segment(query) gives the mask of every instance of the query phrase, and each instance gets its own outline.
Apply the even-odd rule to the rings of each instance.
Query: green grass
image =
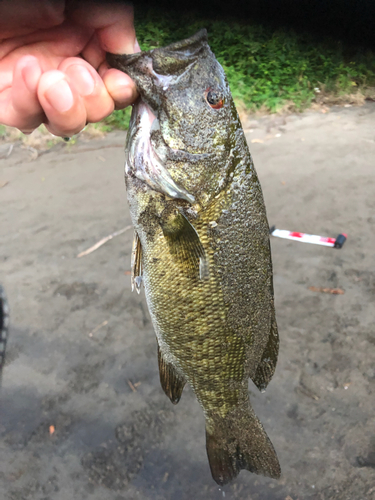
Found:
[[[127,130],[128,129],[131,113],[131,107],[121,110],[116,110],[109,116],[104,120],[105,124],[103,130],[105,131],[109,131],[115,128],[123,130]]]
[[[6,134],[6,130],[7,130],[5,126],[1,124],[0,125],[0,139],[4,138]]]
[[[168,14],[164,12],[136,10],[136,27],[137,37],[142,49],[146,50],[163,46],[191,35],[203,27],[207,28],[211,48],[224,68],[228,78],[233,96],[237,104],[251,112],[261,109],[268,112],[276,112],[287,107],[294,110],[305,110],[316,100],[322,102],[324,95],[329,102],[344,101],[355,94],[364,96],[369,89],[375,86],[375,54],[368,50],[354,49],[339,41],[305,34],[298,34],[290,29],[281,29],[275,30],[261,25],[243,24],[233,20],[215,20],[202,18],[193,13],[189,15]],[[130,114],[128,110],[122,110],[114,112],[105,122],[111,127],[127,128]]]

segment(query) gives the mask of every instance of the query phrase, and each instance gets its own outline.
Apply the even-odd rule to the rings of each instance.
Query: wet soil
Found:
[[[0,400],[0,498],[6,500],[39,500],[222,499],[223,494],[211,478],[205,450],[204,418],[191,390],[187,387],[178,406],[172,405],[161,390],[158,377],[155,338],[143,294],[130,293],[131,229],[82,259],[76,256],[105,236],[130,224],[123,179],[124,133],[117,132],[92,141],[56,147],[35,159],[35,153],[18,147],[0,161],[0,182],[9,182],[0,189],[0,280],[7,292],[11,309],[11,328]],[[264,395],[250,384],[252,403],[275,446],[283,469],[279,482],[244,472],[224,490],[226,499],[259,500],[375,500],[375,170],[375,105],[367,104],[360,108],[334,108],[328,112],[244,120],[244,126],[264,192],[270,224],[282,229],[332,236],[348,232],[348,240],[340,250],[272,238],[277,315],[281,339],[281,353],[275,377]],[[310,291],[310,286],[345,290],[342,296]]]

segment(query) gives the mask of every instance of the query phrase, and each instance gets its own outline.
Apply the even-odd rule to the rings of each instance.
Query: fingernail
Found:
[[[76,64],[69,67],[66,71],[69,76],[70,80],[75,86],[77,90],[81,96],[87,96],[93,93],[95,86],[95,82],[92,76],[88,70],[84,67],[80,65]]]
[[[131,87],[128,82],[127,85],[119,85],[112,89],[111,94],[115,101],[116,106],[120,109],[131,104],[135,101],[137,95],[137,91],[134,85]]]
[[[61,113],[66,112],[71,109],[74,103],[73,95],[68,83],[62,77],[61,79],[52,84],[49,88],[45,93],[45,97],[51,106],[57,111]]]
[[[123,54],[132,54],[136,52],[140,52],[142,50],[141,49],[138,42],[136,38],[135,39],[134,43],[131,39],[126,40],[126,43],[122,44],[121,49],[122,50],[117,50],[116,53]]]

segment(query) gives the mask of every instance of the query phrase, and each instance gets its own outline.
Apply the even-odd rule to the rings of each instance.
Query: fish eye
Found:
[[[219,109],[223,107],[224,103],[224,98],[221,92],[216,90],[208,90],[207,94],[206,95],[206,99],[211,108],[215,109]]]

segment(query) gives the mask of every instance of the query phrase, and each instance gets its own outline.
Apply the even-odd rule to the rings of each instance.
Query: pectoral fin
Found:
[[[142,281],[142,262],[141,264],[142,250],[141,243],[138,235],[135,230],[134,236],[132,252],[131,261],[131,283],[132,291],[136,290],[139,295],[140,292],[141,285]]]
[[[169,247],[170,252],[176,262],[185,269],[189,276],[196,276],[203,280],[208,277],[208,264],[204,248],[201,242],[198,234],[186,217],[177,209],[173,207],[165,209],[162,215],[160,224]]]
[[[159,372],[161,385],[165,393],[169,398],[173,404],[177,404],[181,397],[182,392],[186,382],[184,378],[180,376],[172,365],[164,360],[163,356],[160,349],[158,344],[158,358]]]

